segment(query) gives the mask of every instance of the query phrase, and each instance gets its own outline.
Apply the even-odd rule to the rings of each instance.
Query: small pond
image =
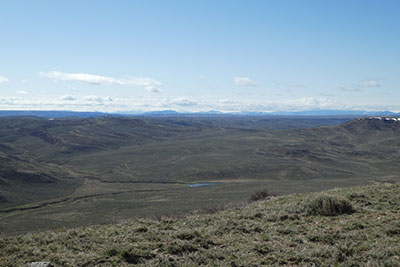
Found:
[[[187,184],[187,186],[192,187],[198,187],[211,186],[221,184],[217,182],[206,182],[204,183],[199,183],[191,184]]]

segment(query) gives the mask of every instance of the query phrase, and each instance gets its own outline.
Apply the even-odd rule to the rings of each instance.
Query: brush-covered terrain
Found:
[[[186,213],[204,207],[215,207],[228,203],[237,203],[247,200],[251,193],[263,188],[277,195],[325,190],[331,188],[370,184],[376,182],[399,182],[400,162],[400,121],[395,118],[384,118],[276,117],[186,116],[169,117],[124,117],[62,118],[10,117],[0,118],[0,233],[10,234],[115,222],[136,217],[144,217]],[[200,183],[213,183],[209,186],[197,187],[188,186]]]
[[[49,262],[54,266],[124,266],[132,264],[143,266],[197,266],[201,265],[216,266],[274,266],[278,265],[299,266],[400,266],[400,185],[386,183],[360,187],[336,189],[320,193],[305,193],[265,199],[223,210],[211,209],[194,212],[184,217],[161,217],[157,219],[137,219],[115,224],[84,227],[66,230],[50,231],[7,237],[0,237],[0,266],[22,266],[27,263],[42,261]],[[255,196],[266,196],[260,193]]]

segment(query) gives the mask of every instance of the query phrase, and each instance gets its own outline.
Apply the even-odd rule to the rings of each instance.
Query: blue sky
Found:
[[[238,111],[242,110],[257,111],[323,109],[355,109],[400,111],[400,33],[400,1],[337,0],[327,1],[298,0],[254,1],[150,1],[26,1],[10,0],[0,2],[0,109],[46,109],[102,111],[140,111],[174,109],[180,111],[203,111],[207,110]]]

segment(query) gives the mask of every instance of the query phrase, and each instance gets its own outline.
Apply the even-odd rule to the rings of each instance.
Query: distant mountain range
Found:
[[[250,111],[230,112],[225,113],[220,111],[215,110],[199,112],[180,112],[173,110],[150,111],[146,112],[117,112],[113,113],[95,112],[62,111],[51,111],[23,110],[0,110],[0,117],[15,116],[32,116],[48,118],[79,117],[79,118],[101,117],[110,115],[117,116],[170,116],[183,115],[187,116],[202,115],[217,115],[240,116],[399,116],[400,114],[389,111],[376,111],[354,110],[316,110],[294,111],[259,112]]]

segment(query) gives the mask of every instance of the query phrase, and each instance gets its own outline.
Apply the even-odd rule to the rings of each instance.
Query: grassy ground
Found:
[[[34,261],[48,261],[57,266],[123,266],[131,264],[146,266],[196,266],[200,265],[219,266],[258,266],[262,265],[321,266],[400,266],[400,184],[380,184],[367,186],[332,190],[320,193],[297,194],[259,201],[223,210],[208,209],[206,214],[200,210],[185,217],[161,217],[157,219],[139,219],[117,224],[94,226],[0,238],[0,266],[18,266]]]

